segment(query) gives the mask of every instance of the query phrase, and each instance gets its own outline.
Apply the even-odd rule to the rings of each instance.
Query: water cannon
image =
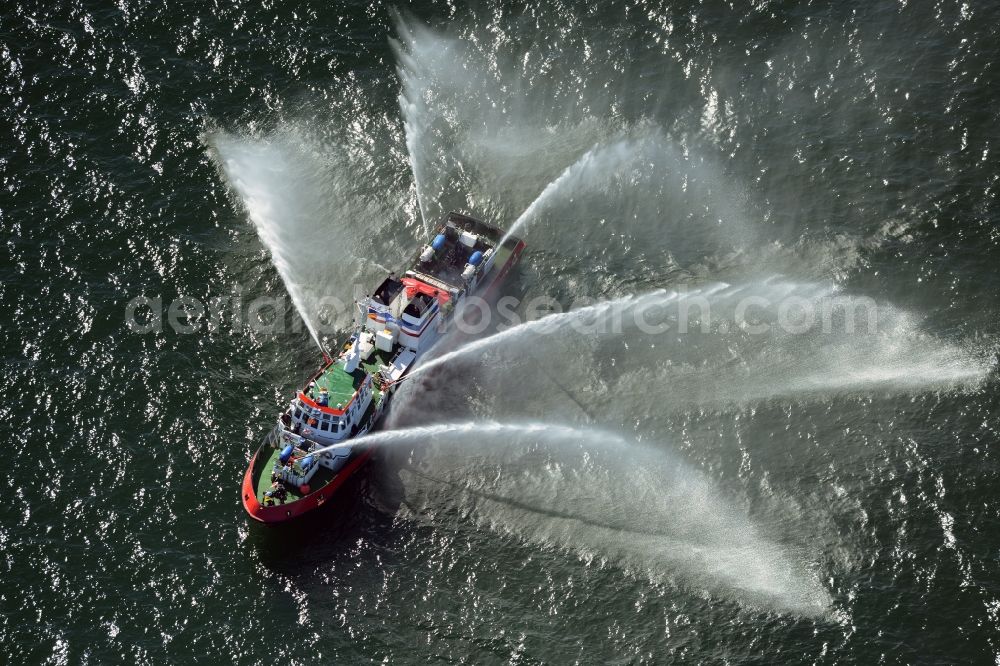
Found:
[[[470,257],[462,273],[462,278],[468,281],[473,277],[477,270],[479,265],[482,263],[484,255],[481,251],[474,251]]]
[[[434,257],[436,253],[441,251],[446,246],[446,236],[443,234],[438,234],[433,240],[430,245],[426,245],[420,256],[420,261],[425,263],[431,261]]]

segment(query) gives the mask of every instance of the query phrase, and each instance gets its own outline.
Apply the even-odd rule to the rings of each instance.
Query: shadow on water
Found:
[[[607,521],[596,520],[582,513],[542,507],[502,494],[475,489],[467,484],[442,478],[420,471],[419,466],[407,465],[399,469],[432,482],[438,484],[456,492],[470,495],[485,500],[505,505],[515,509],[548,518],[573,521],[583,526],[588,526],[619,533],[624,537],[660,537],[669,538],[673,535],[666,531],[647,529],[633,529]]]
[[[394,507],[385,499],[392,496],[392,478],[383,483],[382,465],[376,456],[338,491],[334,498],[323,506],[289,522],[266,525],[248,519],[249,527],[248,543],[257,553],[263,566],[276,572],[289,573],[301,571],[303,565],[322,563],[336,558],[351,548],[358,538],[375,532],[392,530],[391,522],[399,503]],[[390,492],[383,492],[383,484]]]
[[[811,559],[802,547],[773,537],[768,526],[750,517],[735,501],[696,470],[674,456],[607,431],[577,428],[556,423],[467,421],[412,426],[378,432],[364,437],[390,456],[389,477],[402,476],[404,489],[394,482],[381,501],[403,519],[429,517],[434,524],[449,529],[467,525],[590,560],[595,557],[656,582],[673,582],[684,588],[701,590],[754,607],[820,617],[830,613],[833,601],[816,576]],[[417,467],[434,471],[413,473]]]

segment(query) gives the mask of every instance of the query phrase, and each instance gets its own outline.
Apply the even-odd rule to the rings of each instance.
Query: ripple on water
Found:
[[[186,662],[220,654],[242,663],[441,659],[452,661],[752,661],[776,653],[793,662],[996,661],[996,632],[995,389],[996,148],[989,70],[997,60],[997,8],[980,3],[842,3],[828,7],[603,6],[529,3],[514,9],[415,6],[409,35],[382,4],[173,7],[123,1],[101,10],[73,1],[42,7],[5,4],[0,103],[12,129],[0,159],[4,261],[0,261],[3,416],[12,448],[0,516],[4,644],[13,662]],[[682,341],[623,336],[552,336],[528,358],[527,345],[482,344],[461,366],[464,378],[430,370],[396,416],[402,424],[560,421],[593,434],[604,428],[678,459],[676,468],[630,444],[620,456],[566,433],[561,448],[533,447],[531,429],[470,438],[450,431],[384,454],[351,488],[351,501],[293,530],[265,532],[245,522],[236,490],[250,451],[295,383],[317,360],[304,330],[275,337],[226,322],[216,330],[135,334],[124,325],[123,308],[135,296],[254,297],[288,293],[239,197],[235,200],[200,138],[227,135],[259,170],[241,177],[272,203],[326,222],[302,247],[351,251],[343,270],[369,285],[375,262],[395,268],[420,241],[420,217],[457,207],[509,224],[586,151],[630,141],[644,146],[623,177],[554,192],[524,232],[531,247],[511,287],[568,303],[721,282],[767,296],[772,274],[808,301],[826,288],[886,305],[885,327],[873,338],[721,334]],[[391,35],[410,56],[398,76]],[[335,279],[306,267],[305,276],[323,285]],[[741,295],[719,291],[729,313]],[[414,106],[399,109],[400,88]]]

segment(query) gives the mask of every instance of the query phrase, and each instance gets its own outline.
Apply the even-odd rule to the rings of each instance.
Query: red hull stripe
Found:
[[[372,454],[372,449],[365,450],[352,460],[324,486],[314,490],[304,497],[289,504],[266,507],[260,504],[256,495],[252,473],[256,460],[266,449],[262,446],[253,457],[245,474],[242,489],[242,500],[244,508],[253,519],[263,523],[276,523],[290,520],[321,506],[332,498],[337,490],[367,462]]]
[[[367,463],[373,452],[373,448],[368,448],[360,453],[353,459],[323,487],[314,490],[304,498],[288,504],[266,507],[260,504],[256,495],[256,489],[252,474],[257,459],[266,449],[262,445],[253,456],[245,473],[242,486],[242,504],[249,515],[258,522],[271,524],[291,520],[321,506],[332,499],[335,492],[342,487],[344,483]],[[521,253],[526,246],[525,241],[519,241],[505,264],[496,277],[483,294],[488,296],[506,276],[519,259]],[[300,392],[299,396],[307,405],[318,406]],[[341,410],[319,408],[337,414],[343,414]]]

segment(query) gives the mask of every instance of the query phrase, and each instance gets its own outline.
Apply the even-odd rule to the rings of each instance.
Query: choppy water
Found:
[[[2,275],[3,411],[9,449],[1,525],[0,635],[10,663],[442,661],[539,663],[600,662],[985,663],[1000,660],[998,404],[996,370],[998,287],[997,5],[971,2],[717,3],[511,3],[386,5],[236,2],[216,7],[123,1],[116,3],[7,4],[0,12],[3,117]],[[334,509],[287,529],[260,530],[243,516],[237,489],[250,453],[298,381],[320,361],[309,333],[336,339],[320,299],[344,300],[414,251],[430,218],[456,208],[517,228],[530,245],[508,294],[597,307],[504,332],[487,331],[449,363],[415,376],[399,395],[379,455]],[[879,324],[866,332],[719,329],[684,336],[598,326],[609,305],[676,325],[683,300],[701,296],[725,319],[747,298],[769,299],[760,320],[776,322],[780,299],[878,304]],[[193,334],[130,331],[125,307],[136,297],[175,299],[292,300],[304,310],[307,326],[290,313],[280,334],[201,316]]]

